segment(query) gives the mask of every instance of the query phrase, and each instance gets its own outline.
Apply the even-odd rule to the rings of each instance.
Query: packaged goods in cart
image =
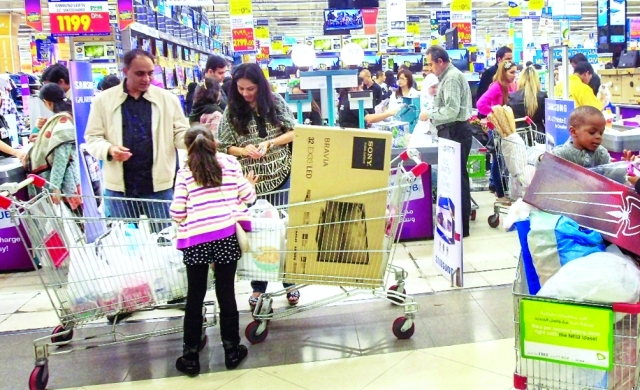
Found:
[[[392,135],[392,148],[403,148],[409,146],[409,141],[411,137],[410,127],[408,122],[396,121],[389,122],[383,122],[379,123],[376,127],[378,130],[390,132]]]
[[[628,186],[618,183],[582,167],[547,153],[543,157],[535,175],[524,197],[524,201],[542,210],[557,214],[561,214],[569,216],[581,226],[592,229],[602,234],[604,239],[636,254],[640,254],[640,242],[637,235],[640,231],[640,197],[633,189]]]
[[[387,191],[365,192],[387,188],[390,171],[392,136],[389,132],[298,126],[295,131],[295,144],[301,146],[294,148],[293,155],[290,196],[289,203],[312,202],[289,208],[289,228],[287,232],[287,257],[285,269],[285,280],[293,282],[306,282],[311,274],[322,282],[332,281],[337,284],[360,277],[366,280],[378,279],[385,268],[383,252],[387,207]]]

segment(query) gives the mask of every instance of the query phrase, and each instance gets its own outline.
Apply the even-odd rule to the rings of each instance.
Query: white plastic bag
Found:
[[[409,148],[417,148],[427,146],[433,144],[434,140],[436,136],[437,132],[431,121],[418,121],[411,134],[408,145]]]
[[[151,288],[156,303],[177,299],[186,296],[187,288],[186,267],[183,262],[183,252],[176,248],[176,243],[173,231],[173,227],[169,227],[156,234],[151,234],[149,241],[143,252],[143,260],[148,282]]]
[[[604,252],[594,253],[585,257],[571,261],[564,266],[544,284],[537,295],[545,297],[592,301],[596,302],[611,303],[619,302],[630,303],[638,302],[640,294],[640,271],[634,262],[626,256],[622,255],[618,248],[612,245]]]
[[[240,279],[267,281],[280,281],[285,258],[286,238],[286,230],[288,223],[288,215],[283,210],[279,210],[265,200],[260,200],[249,209],[251,217],[251,230],[248,234],[250,250],[243,254],[238,264],[237,274]]]

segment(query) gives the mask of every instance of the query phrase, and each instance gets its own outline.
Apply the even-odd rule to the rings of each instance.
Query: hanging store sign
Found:
[[[229,3],[230,23],[232,39],[233,51],[238,52],[255,51],[256,49],[254,26],[252,11],[252,5],[251,0],[230,0]]]
[[[378,33],[376,28],[378,16],[378,8],[368,8],[362,10],[363,19],[364,27],[364,34],[370,35]]]
[[[118,0],[117,4],[118,10],[118,25],[120,30],[124,30],[130,26],[134,21],[133,3],[132,0]]]
[[[472,40],[472,4],[471,0],[452,0],[450,7],[450,11],[451,28],[457,27],[458,31],[458,44],[471,44]]]
[[[407,33],[409,34],[413,34],[415,38],[416,37],[419,38],[420,34],[420,17],[418,16],[408,16],[407,19]]]
[[[395,33],[400,32],[405,33],[406,31],[407,18],[406,13],[406,0],[388,0],[387,3],[387,31],[390,33]]]
[[[40,0],[25,0],[25,13],[26,25],[38,31],[43,31],[42,11],[41,4]]]
[[[472,29],[471,22],[461,21],[451,21],[451,28],[457,27],[458,31],[458,40],[459,44],[472,44]]]
[[[50,13],[50,27],[52,36],[84,36],[111,35],[111,30],[108,2],[100,0],[77,1],[59,0],[54,1],[49,0],[48,4]]]
[[[582,19],[582,4],[581,0],[553,0],[549,3],[551,4],[552,18],[555,19],[561,19],[578,20]]]
[[[233,28],[232,31],[232,38],[234,51],[238,52],[249,51],[254,51],[256,47],[255,46],[255,41],[254,32],[253,28]]]
[[[270,55],[271,40],[270,39],[268,23],[268,19],[258,19],[255,23],[254,32],[255,38],[257,42],[257,51],[256,60],[261,61],[268,60]]]

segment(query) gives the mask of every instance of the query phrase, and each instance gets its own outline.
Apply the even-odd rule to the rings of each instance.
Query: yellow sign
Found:
[[[11,35],[11,15],[3,14],[1,15],[0,16],[0,36],[6,36]]]
[[[255,38],[258,39],[269,39],[269,28],[266,26],[255,26],[254,29]]]
[[[510,6],[509,5],[509,9],[508,14],[510,18],[517,18],[521,16],[521,7],[518,5],[514,7]]]
[[[279,54],[281,54],[283,51],[283,41],[281,40],[273,40],[271,43],[271,48],[272,52]]]
[[[229,8],[230,16],[248,16],[252,15],[252,4],[251,0],[229,0]]]
[[[454,12],[470,12],[472,9],[472,1],[470,0],[452,0],[451,5],[451,11]]]
[[[407,22],[407,32],[408,34],[412,34],[416,38],[420,36],[420,23],[418,22]]]
[[[545,2],[544,0],[529,0],[529,10],[532,11],[540,11],[543,9]]]

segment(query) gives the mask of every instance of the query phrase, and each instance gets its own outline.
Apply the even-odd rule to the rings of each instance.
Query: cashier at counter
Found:
[[[4,158],[9,157],[16,157],[22,159],[26,153],[22,150],[11,147],[11,142],[9,130],[9,126],[4,117],[5,116],[0,115],[0,157]]]

